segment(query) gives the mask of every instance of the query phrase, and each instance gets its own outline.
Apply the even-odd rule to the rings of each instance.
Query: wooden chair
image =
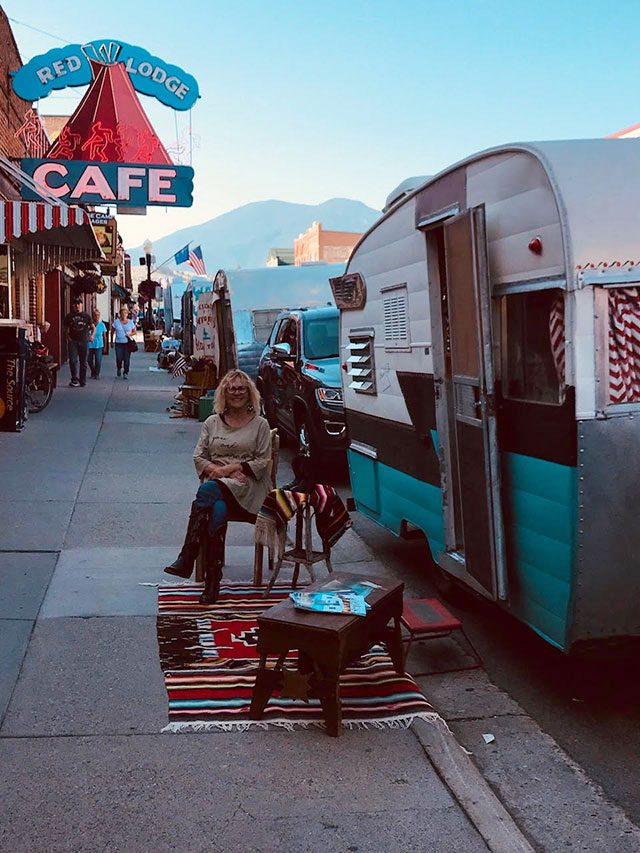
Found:
[[[216,387],[217,383],[217,371],[215,365],[207,363],[203,370],[196,371],[192,370],[188,371],[185,377],[185,382],[179,386],[180,397],[182,401],[185,414],[194,417],[198,416],[199,397],[205,396],[208,391]]]
[[[160,352],[162,349],[162,331],[160,330],[144,331],[144,352]]]
[[[272,488],[276,488],[276,481],[279,456],[280,438],[276,429],[271,429],[271,482]],[[196,562],[196,582],[203,582],[205,575],[206,549],[206,543],[202,543]],[[239,522],[255,524],[256,516],[243,510],[241,515],[234,517],[232,514],[228,519],[227,523],[232,522]],[[254,581],[256,576],[258,556],[258,547],[260,547],[260,577],[261,573],[263,555],[261,546],[257,546],[254,556]]]

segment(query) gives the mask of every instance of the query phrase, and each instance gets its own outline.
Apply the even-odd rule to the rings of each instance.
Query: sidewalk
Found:
[[[25,851],[361,851],[516,851],[534,848],[631,851],[640,849],[640,834],[618,809],[610,805],[507,696],[494,689],[482,672],[421,678],[422,689],[474,756],[471,761],[444,724],[420,723],[405,731],[346,731],[336,740],[317,730],[234,733],[160,734],[167,721],[167,700],[159,664],[155,622],[157,591],[152,585],[166,580],[161,568],[176,556],[195,486],[191,453],[200,427],[194,420],[170,420],[165,410],[178,384],[164,373],[149,372],[155,355],[134,354],[129,383],[113,378],[112,357],[103,363],[103,378],[80,389],[68,389],[64,370],[50,408],[29,420],[22,434],[0,434],[0,803],[0,850]],[[386,570],[354,532],[349,531],[334,550],[335,566],[384,576]],[[238,524],[229,527],[226,577],[249,579],[253,560],[252,528]],[[495,733],[497,752],[477,746],[486,731]],[[476,761],[509,810],[505,810],[472,761]],[[283,461],[279,480],[288,475]]]

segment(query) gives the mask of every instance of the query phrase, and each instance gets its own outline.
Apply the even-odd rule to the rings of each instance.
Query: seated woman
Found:
[[[205,589],[200,598],[201,604],[212,604],[217,600],[222,574],[224,551],[224,535],[228,519],[253,521],[271,487],[270,475],[271,457],[271,436],[268,421],[259,415],[260,397],[256,387],[247,374],[240,370],[234,369],[225,374],[216,391],[214,406],[215,413],[204,422],[194,453],[195,466],[201,481],[191,512],[184,544],[176,561],[166,568],[164,572],[184,578],[190,578],[203,537],[208,535],[207,561],[205,569]]]

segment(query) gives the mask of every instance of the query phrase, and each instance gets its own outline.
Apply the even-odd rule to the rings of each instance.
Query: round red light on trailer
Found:
[[[348,371],[348,367],[347,362],[343,362],[341,365],[343,371],[347,372]]]
[[[528,249],[532,252],[537,255],[541,255],[543,250],[542,240],[537,236],[530,241],[528,245]]]

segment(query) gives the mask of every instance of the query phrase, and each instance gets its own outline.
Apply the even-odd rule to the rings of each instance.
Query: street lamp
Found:
[[[146,239],[143,244],[143,250],[145,254],[144,260],[147,270],[147,293],[148,297],[147,310],[147,327],[150,332],[153,327],[152,300],[152,286],[151,273],[152,257],[153,243],[148,239]]]

